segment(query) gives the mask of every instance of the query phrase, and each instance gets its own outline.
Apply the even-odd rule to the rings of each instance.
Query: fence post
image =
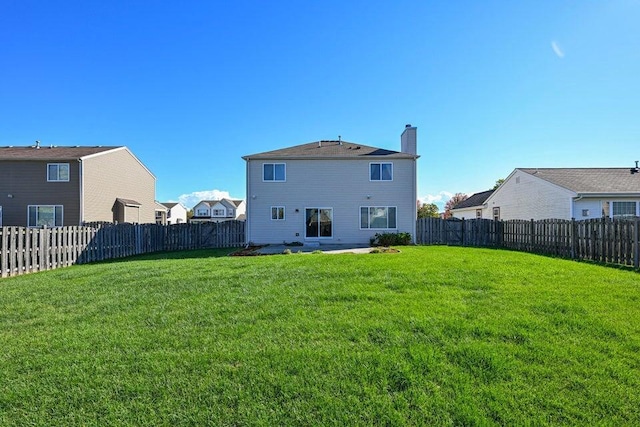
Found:
[[[637,217],[634,222],[634,268],[640,268],[640,218]]]
[[[574,217],[571,219],[570,238],[570,253],[571,259],[576,259],[577,235],[577,225]]]

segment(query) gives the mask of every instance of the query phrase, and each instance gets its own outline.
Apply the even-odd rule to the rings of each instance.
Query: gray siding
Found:
[[[88,222],[99,221],[113,221],[115,204],[117,198],[134,200],[140,203],[139,216],[141,223],[155,223],[155,177],[126,149],[122,148],[85,158],[82,163],[84,179],[83,185],[84,201],[83,199],[84,221]]]
[[[247,160],[247,241],[257,244],[305,241],[305,208],[333,208],[333,238],[319,240],[325,242],[346,244],[353,243],[367,243],[376,232],[408,232],[414,235],[416,219],[416,194],[415,159],[400,159],[369,158],[365,159],[287,160]],[[360,206],[393,206],[397,208],[397,230],[380,230],[360,229]],[[393,181],[369,182],[369,166],[371,162],[393,162]],[[286,182],[262,182],[262,167],[263,163],[286,163]],[[285,221],[271,220],[271,206],[285,206]]]
[[[79,168],[77,160],[63,161],[3,161],[0,165],[0,206],[2,206],[2,226],[27,226],[27,205],[62,205],[64,226],[78,225],[80,221],[79,182]],[[47,182],[47,163],[69,163],[70,175],[68,182]]]

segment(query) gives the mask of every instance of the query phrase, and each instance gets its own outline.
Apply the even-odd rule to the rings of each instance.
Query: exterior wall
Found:
[[[83,199],[84,221],[88,222],[99,221],[113,221],[116,198],[135,200],[141,204],[139,211],[139,223],[155,223],[155,178],[127,149],[122,148],[85,158],[82,162],[84,180],[83,184],[84,201]]]
[[[368,243],[371,236],[382,232],[408,232],[415,235],[416,211],[416,162],[412,159],[387,159],[374,157],[365,159],[287,160],[247,160],[247,241],[256,244],[315,241],[338,244]],[[360,206],[385,206],[397,208],[397,230],[360,229]],[[333,208],[333,238],[305,239],[305,208]],[[382,181],[370,182],[369,177],[369,166],[371,162],[393,162],[393,181]],[[286,182],[263,182],[262,167],[263,163],[286,163]],[[285,220],[271,220],[271,206],[285,206]]]
[[[32,205],[63,205],[63,225],[68,226],[78,225],[80,221],[80,214],[79,165],[77,160],[62,160],[58,161],[0,161],[0,206],[2,206],[2,226],[27,226],[27,206]],[[69,182],[47,182],[47,163],[69,163]]]
[[[516,169],[508,178],[488,199],[487,214],[489,218],[493,218],[492,214],[493,208],[500,207],[500,220],[523,219],[532,219],[536,220],[547,219],[571,219],[572,199],[576,194],[569,190],[557,186],[551,183]]]
[[[598,218],[602,218],[602,201],[599,199],[584,199],[573,202],[573,217],[577,220],[582,220]],[[583,210],[588,210],[588,215],[583,216]]]
[[[453,217],[460,219],[476,219],[476,210],[481,208],[479,207],[473,207],[469,208],[465,208],[457,209],[451,211]],[[489,218],[486,208],[482,208],[482,214],[482,218]]]

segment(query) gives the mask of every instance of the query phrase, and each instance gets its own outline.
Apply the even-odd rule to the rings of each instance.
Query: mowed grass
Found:
[[[0,425],[441,425],[640,425],[640,276],[634,272],[507,251],[441,247],[404,247],[399,254],[337,255],[318,254],[257,257],[227,257],[225,251],[163,254],[110,263],[80,266],[0,281]]]

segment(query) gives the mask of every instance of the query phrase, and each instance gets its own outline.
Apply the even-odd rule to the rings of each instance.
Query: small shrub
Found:
[[[320,250],[315,250],[311,253],[314,254],[321,254],[324,253]]]
[[[372,249],[369,253],[373,254],[382,253],[381,249],[377,248],[373,248],[375,249]]]
[[[374,237],[370,239],[371,246],[384,246],[405,245],[409,245],[411,242],[411,234],[406,232],[401,232],[399,233],[376,233]]]
[[[286,255],[288,255],[292,253],[292,251],[291,250],[287,248],[288,249],[284,249],[284,251],[282,253]]]

